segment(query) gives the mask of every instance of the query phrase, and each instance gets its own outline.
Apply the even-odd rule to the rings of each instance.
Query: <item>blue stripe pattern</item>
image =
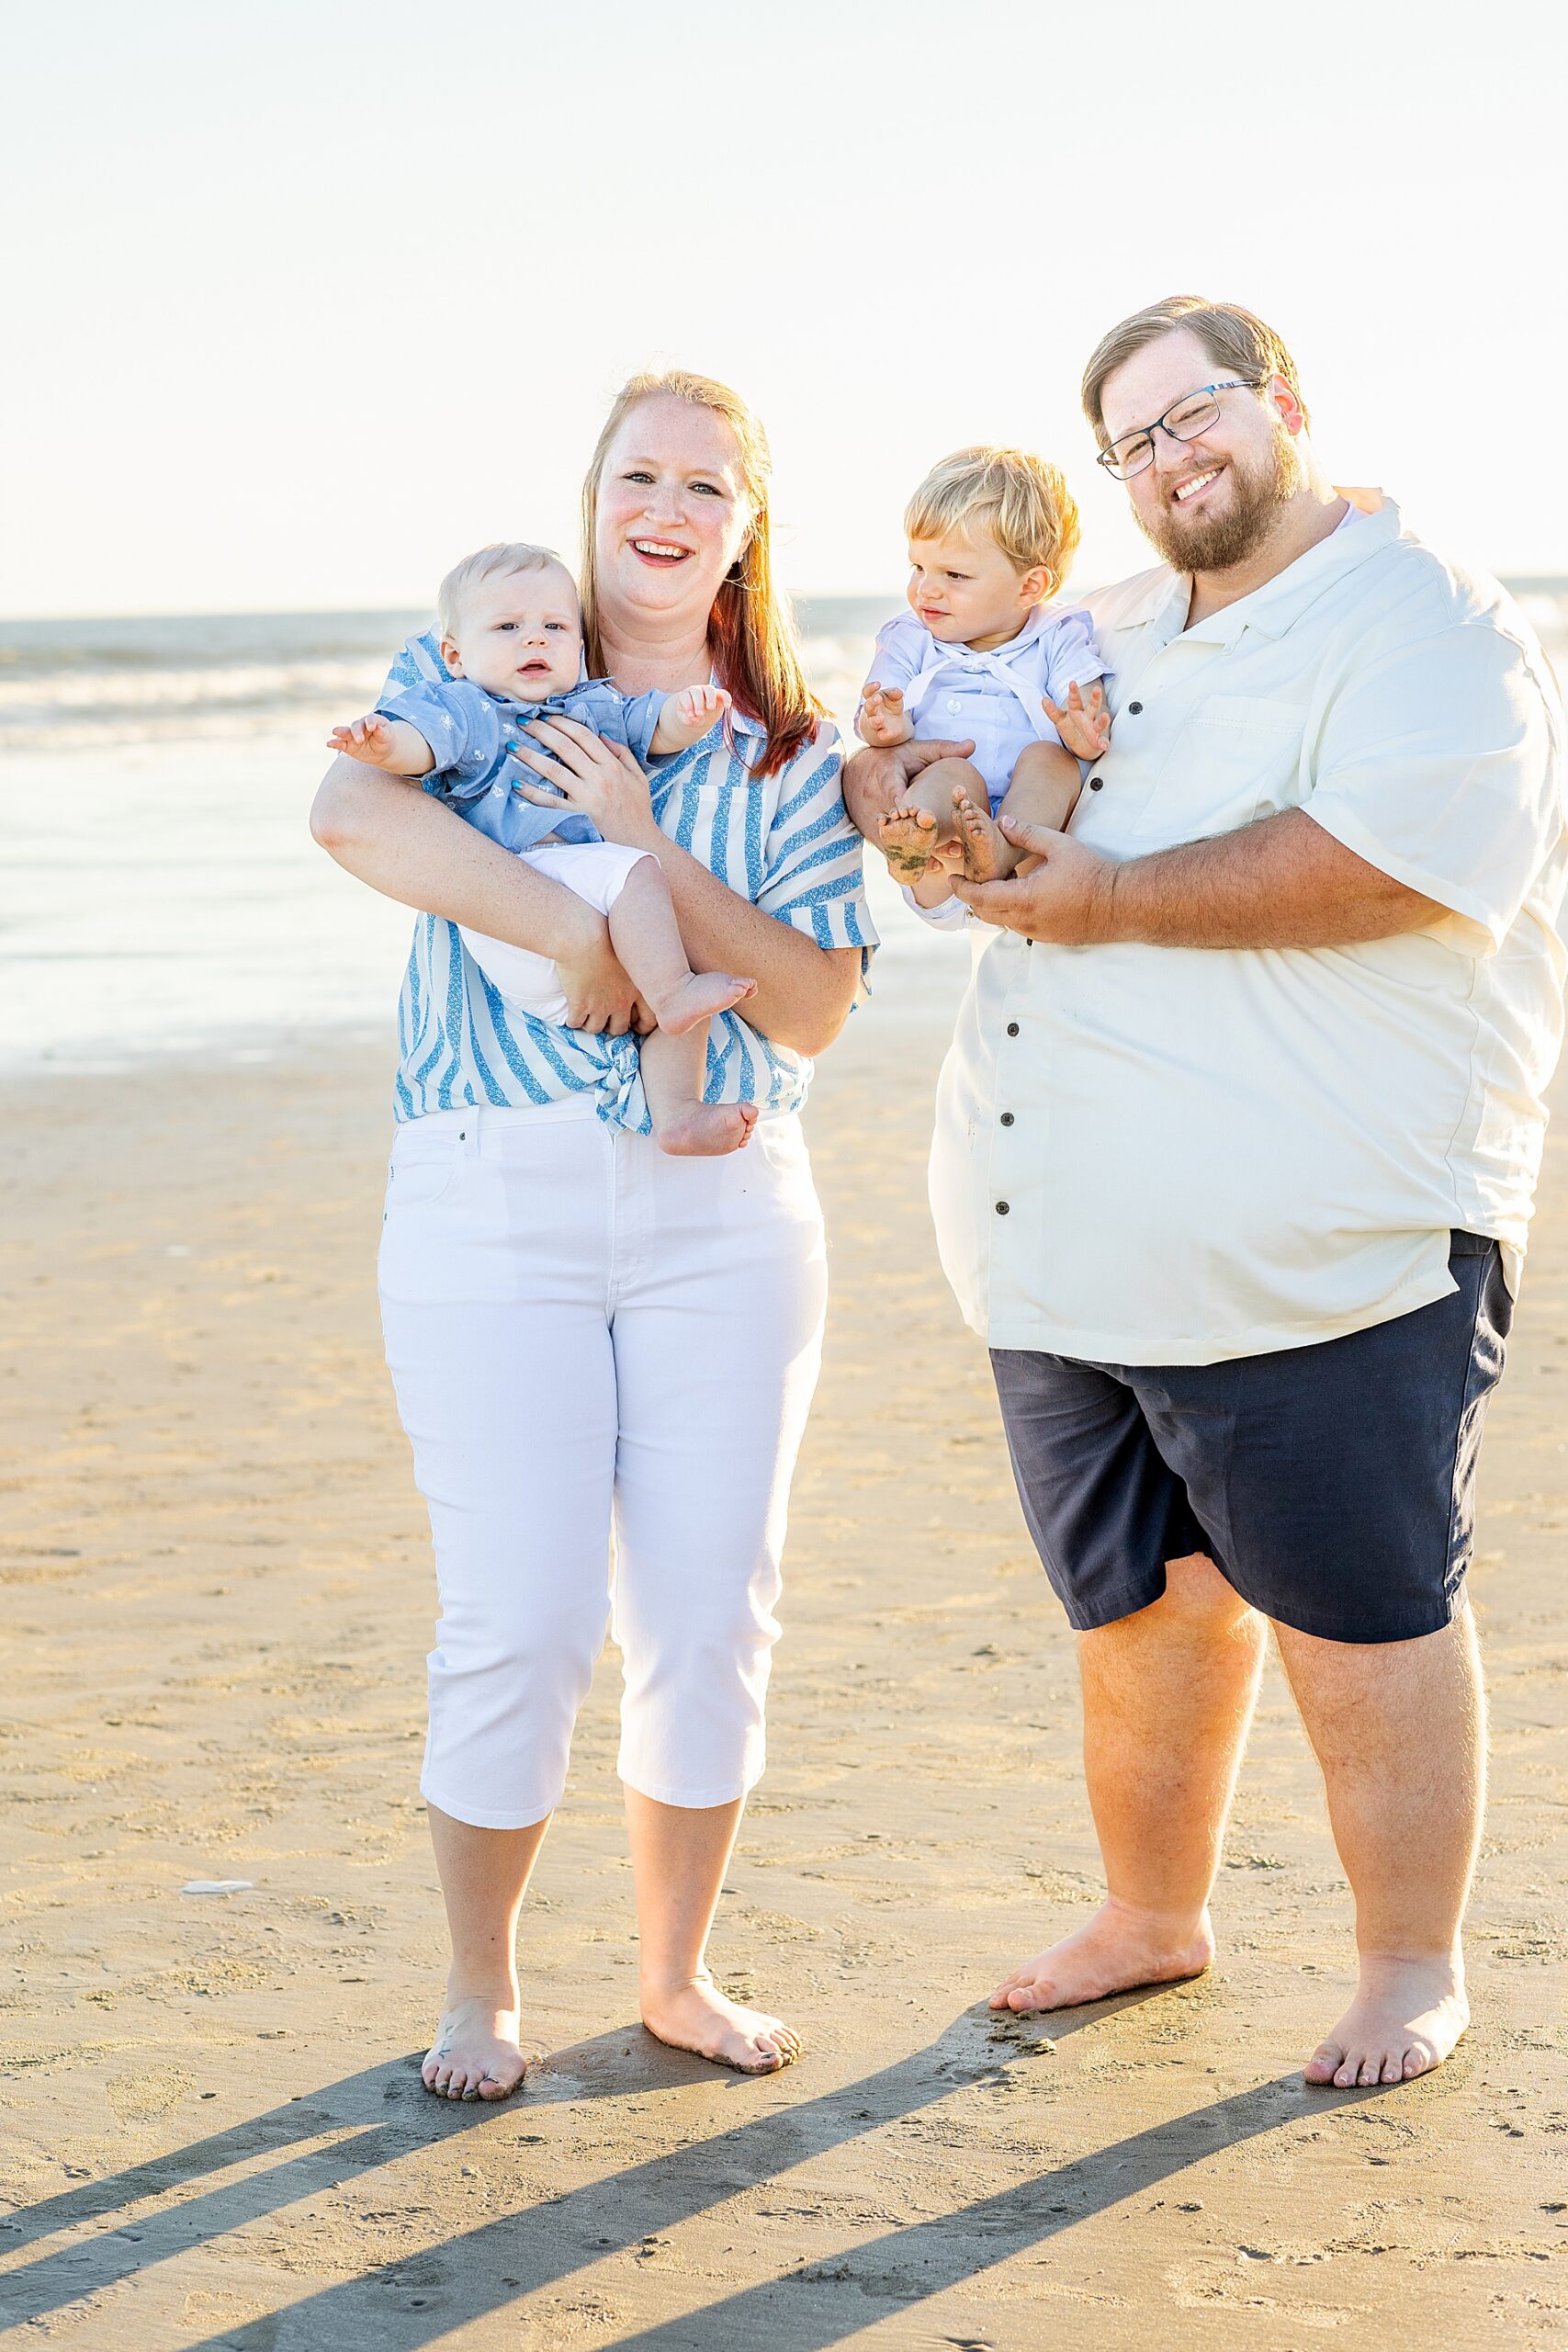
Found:
[[[840,787],[842,758],[836,729],[826,720],[780,775],[752,777],[765,741],[756,723],[733,714],[729,722],[658,769],[649,780],[653,816],[662,831],[754,904],[825,947],[858,947],[863,973],[877,940],[865,900],[860,838],[847,818]],[[592,1091],[600,1118],[635,1133],[650,1132],[635,1038],[608,1039],[543,1023],[507,1005],[466,954],[456,924],[423,914],[418,917],[399,1007],[400,1063],[394,1089],[396,1119],[402,1125],[439,1109],[475,1104],[527,1105]],[[705,1098],[710,1102],[755,1102],[766,1112],[796,1111],[807,1098],[811,1061],[766,1039],[733,1012],[721,1015],[710,1027]],[[410,641],[392,666],[389,687],[443,673],[436,645],[429,637]]]

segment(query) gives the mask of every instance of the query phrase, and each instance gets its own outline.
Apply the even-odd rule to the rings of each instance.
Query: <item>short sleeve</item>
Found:
[[[1054,621],[1047,636],[1045,689],[1054,702],[1062,703],[1069,685],[1076,682],[1082,689],[1109,675],[1109,668],[1095,636],[1091,617],[1086,610],[1076,609],[1061,613]]]
[[[482,690],[465,680],[419,681],[384,693],[377,707],[386,716],[412,725],[429,743],[435,762],[434,774],[423,781],[442,797],[470,798],[486,787],[504,757],[504,733],[498,707]]]
[[[643,695],[627,699],[623,706],[623,717],[627,745],[640,764],[646,766],[650,757],[652,738],[667,696],[663,692],[652,691]]]
[[[874,683],[885,688],[908,689],[919,669],[922,632],[911,615],[897,616],[879,630],[865,685]]]
[[[814,738],[798,751],[780,780],[780,795],[765,841],[763,882],[755,900],[761,909],[810,936],[823,948],[853,947],[863,949],[863,969],[878,941],[866,899],[861,836],[849,820],[841,791],[842,756],[836,728],[822,720]]]
[[[1492,624],[1466,621],[1392,650],[1349,680],[1329,705],[1320,739],[1314,791],[1303,805],[1306,814],[1365,862],[1480,927],[1493,949],[1500,946],[1563,830],[1560,751],[1544,690],[1523,647]]]
[[[953,896],[932,906],[922,905],[908,885],[903,885],[900,891],[906,904],[929,927],[939,931],[956,932],[965,929],[976,919],[964,902]]]

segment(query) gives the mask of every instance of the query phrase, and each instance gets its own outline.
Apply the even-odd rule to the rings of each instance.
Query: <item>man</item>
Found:
[[[1207,1906],[1269,1624],[1325,1781],[1332,1828],[1356,1900],[1358,1996],[1305,2066],[1313,2083],[1393,2083],[1440,2064],[1468,2024],[1460,1931],[1477,1847],[1483,1781],[1483,1700],[1464,1589],[1482,1414],[1502,1363],[1541,1148],[1543,1089],[1559,1050],[1563,957],[1554,928],[1567,866],[1560,797],[1561,714],[1540,650],[1502,591],[1441,562],[1376,493],[1336,492],[1314,460],[1296,368],[1278,335],[1247,311],[1184,297],[1162,301],[1115,327],[1089,360],[1082,397],[1102,454],[1163,564],[1091,600],[1112,678],[1113,732],[1066,835],[1013,829],[1034,862],[1006,881],[954,888],[996,934],[979,961],[941,1085],[931,1190],[944,1265],[972,1327],[988,1337],[1014,1471],[1032,1535],[1080,1638],[1086,1766],[1109,1892],[1093,1922],[1018,1969],[992,1997],[996,2008],[1048,2009],[1201,1972],[1213,1953]],[[924,744],[856,755],[847,777],[852,812],[867,831],[924,761],[963,746]]]

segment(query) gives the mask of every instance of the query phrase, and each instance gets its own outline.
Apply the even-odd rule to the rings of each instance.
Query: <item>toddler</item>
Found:
[[[513,756],[509,744],[527,720],[565,716],[630,749],[640,762],[682,751],[709,731],[731,697],[712,684],[626,699],[607,680],[584,680],[581,619],[575,584],[558,557],[547,549],[514,543],[491,545],[460,562],[442,582],[438,605],[442,655],[451,681],[422,681],[385,695],[374,713],[333,730],[332,748],[400,775],[419,778],[478,828],[605,914],[614,949],[659,1024],[641,1043],[641,1070],[656,1138],[667,1153],[713,1155],[745,1145],[758,1114],[752,1103],[709,1105],[701,1101],[709,1020],[755,993],[755,979],[717,972],[694,974],[684,952],[668,885],[656,855],[604,841],[582,813],[527,799],[524,787],[540,788],[540,777]],[[551,959],[459,926],[468,952],[508,1003],[538,1021],[561,1022],[568,1008]]]
[[[1080,760],[1096,761],[1110,745],[1110,721],[1100,681],[1107,674],[1087,613],[1047,605],[1061,585],[1078,540],[1078,512],[1059,471],[1027,451],[974,446],[943,458],[915,492],[904,517],[910,548],[909,612],[884,626],[857,716],[857,732],[871,746],[891,746],[919,737],[974,740],[974,760],[943,758],[922,771],[879,825],[879,842],[891,870],[919,905],[932,907],[950,898],[952,872],[983,882],[1014,872],[1022,855],[994,821],[998,813],[1052,831],[1064,829],[1081,790]]]

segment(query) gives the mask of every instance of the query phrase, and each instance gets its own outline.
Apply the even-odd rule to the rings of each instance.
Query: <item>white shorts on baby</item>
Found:
[[[536,1019],[554,1023],[563,1023],[568,1008],[553,959],[459,925],[460,936],[468,954],[507,1002]],[[519,854],[524,864],[570,889],[603,914],[609,913],[636,865],[653,853],[604,842],[545,842]]]

